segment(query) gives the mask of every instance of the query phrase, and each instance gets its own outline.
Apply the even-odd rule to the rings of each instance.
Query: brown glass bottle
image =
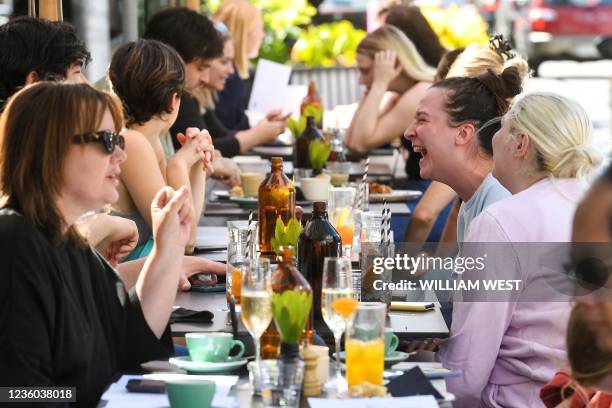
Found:
[[[320,130],[315,126],[314,117],[309,115],[307,118],[307,125],[303,132],[297,140],[294,152],[294,167],[300,169],[312,169],[312,165],[310,160],[309,149],[310,144],[316,140],[326,141]]]
[[[273,311],[274,321],[281,338],[281,355],[284,357],[297,352],[297,348],[305,339],[311,344],[312,338],[312,331],[308,331],[306,326],[312,309],[312,288],[308,282],[295,265],[294,250],[292,246],[280,247],[278,259],[278,266],[271,277]]]
[[[292,182],[283,172],[283,160],[279,157],[272,157],[271,172],[262,183],[259,188],[259,238],[260,250],[263,255],[270,255],[275,252],[272,243],[277,219],[279,215],[285,224],[295,215],[295,207],[296,195],[295,188]]]
[[[328,220],[328,216],[325,202],[314,202],[312,218],[300,235],[298,241],[298,268],[308,281],[313,289],[313,310],[311,316],[319,321],[322,317],[321,312],[321,295],[324,257],[338,257],[341,253],[341,237],[337,231]]]
[[[323,128],[322,124],[323,118],[323,106],[321,98],[316,89],[315,83],[312,79],[309,84],[308,91],[307,95],[303,99],[300,108],[300,114],[304,116],[305,110],[308,106],[313,107],[321,111],[321,116],[316,125],[319,129]]]
[[[261,357],[264,359],[274,359],[278,358],[279,353],[280,349],[280,336],[273,320],[262,335],[260,340],[261,350]]]

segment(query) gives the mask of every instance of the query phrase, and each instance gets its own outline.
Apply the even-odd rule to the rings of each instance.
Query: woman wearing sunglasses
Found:
[[[113,206],[114,214],[135,220],[139,233],[139,245],[128,259],[140,258],[147,255],[153,246],[151,230],[152,220],[148,208],[157,191],[164,186],[176,188],[182,185],[190,187],[191,201],[198,219],[203,209],[206,171],[213,172],[211,165],[214,148],[208,132],[188,128],[186,136],[182,134],[178,137],[184,145],[166,162],[159,136],[166,133],[176,120],[185,81],[185,67],[179,55],[169,46],[155,40],[140,40],[122,46],[114,53],[109,70],[109,77],[114,91],[121,100],[128,130],[122,133],[126,137],[128,158],[122,165],[122,172],[118,185],[119,198]],[[193,250],[197,220],[192,227],[192,234],[186,248]]]
[[[30,386],[76,387],[76,406],[96,406],[104,389],[118,372],[138,367],[142,362],[168,355],[172,349],[168,321],[176,295],[184,249],[189,237],[193,214],[188,188],[163,187],[153,198],[150,209],[155,244],[134,287],[128,291],[113,268],[88,245],[75,226],[75,221],[82,214],[102,207],[117,200],[121,164],[126,160],[123,138],[117,135],[122,126],[121,108],[109,95],[84,84],[40,82],[22,90],[11,99],[0,119],[0,188],[8,200],[0,212],[0,263],[2,267],[2,284],[0,290],[0,385],[17,387]]]
[[[582,107],[572,100],[552,93],[539,92],[525,95],[515,100],[501,121],[501,128],[492,138],[493,174],[512,196],[486,207],[470,224],[465,241],[481,243],[507,243],[503,245],[472,244],[467,246],[486,245],[485,250],[489,258],[486,264],[485,276],[506,279],[519,278],[521,287],[508,299],[496,299],[493,292],[487,291],[487,302],[482,297],[466,302],[454,301],[450,337],[438,354],[446,368],[463,370],[463,376],[447,380],[447,388],[458,397],[457,407],[492,406],[532,407],[541,405],[538,391],[565,364],[565,332],[571,305],[547,294],[549,271],[556,271],[558,254],[550,255],[552,243],[571,241],[573,215],[585,187],[584,179],[595,170],[600,161],[599,154],[591,149],[592,127],[587,114]],[[491,255],[490,249],[501,248]],[[464,246],[463,255],[469,255]]]

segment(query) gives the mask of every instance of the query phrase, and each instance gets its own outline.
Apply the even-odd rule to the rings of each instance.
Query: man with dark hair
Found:
[[[91,56],[84,43],[77,37],[75,29],[69,24],[38,19],[30,17],[18,17],[0,26],[0,105],[3,107],[9,97],[25,85],[42,80],[71,80],[80,82],[84,80],[81,71],[84,66],[91,61]]]

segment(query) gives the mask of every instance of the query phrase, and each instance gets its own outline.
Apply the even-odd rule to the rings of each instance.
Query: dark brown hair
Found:
[[[567,348],[568,360],[570,364],[572,373],[572,378],[577,381],[580,385],[587,386],[595,385],[605,376],[612,373],[612,353],[602,350],[598,345],[596,337],[586,324],[584,320],[584,315],[589,312],[583,307],[578,305],[573,308],[568,322],[567,331]]]
[[[434,78],[434,83],[442,80],[446,78],[451,67],[458,57],[466,48],[458,48],[451,51],[446,52],[442,57],[439,62],[436,68],[436,74]]]
[[[385,23],[392,25],[400,29],[415,45],[419,53],[429,66],[436,67],[447,50],[441,45],[438,37],[418,7],[404,4],[392,6],[388,11],[385,18]]]
[[[111,95],[97,90],[87,84],[74,84],[54,82],[39,82],[22,90],[10,99],[0,119],[0,188],[7,198],[6,204],[17,211],[47,234],[52,241],[56,242],[64,238],[76,244],[84,241],[73,226],[67,226],[57,206],[57,201],[64,185],[63,172],[64,164],[75,134],[93,133],[97,131],[106,109],[110,110],[115,126],[115,130],[119,131],[123,125],[120,105]],[[67,232],[61,232],[67,227]]]
[[[185,76],[185,68],[182,60],[176,51],[169,46],[158,41],[141,39],[135,42],[131,42],[119,47],[113,56],[108,73],[114,91],[121,100],[127,124],[129,125],[137,123],[141,125],[147,122],[157,115],[164,113],[171,113],[171,101],[175,92],[180,97],[184,88]]]
[[[517,68],[511,67],[504,69],[501,75],[497,75],[490,69],[476,78],[456,77],[443,80],[431,86],[447,90],[445,108],[446,112],[449,116],[449,125],[455,126],[461,123],[470,122],[478,129],[478,139],[479,145],[488,155],[492,156],[492,137],[500,129],[500,118],[505,114],[509,107],[509,101],[522,91],[522,79]]]

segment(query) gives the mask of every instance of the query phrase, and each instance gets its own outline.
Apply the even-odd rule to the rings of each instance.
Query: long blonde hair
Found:
[[[590,175],[601,162],[602,158],[598,152],[591,147],[592,137],[592,124],[586,111],[574,100],[550,92],[531,92],[515,99],[506,115],[511,135],[526,134],[533,143],[539,170],[557,178],[580,178]]]
[[[376,53],[385,50],[392,50],[397,53],[397,57],[403,69],[403,73],[410,78],[419,81],[432,82],[435,74],[435,69],[426,64],[423,58],[418,52],[415,46],[400,30],[393,26],[389,25],[384,25],[368,35],[362,40],[357,49],[357,53],[367,56],[373,60]]]
[[[475,43],[467,46],[464,51],[460,53],[450,67],[445,78],[458,77],[467,77],[474,78],[490,69],[497,75],[501,75],[504,70],[509,67],[516,67],[522,80],[526,78],[528,74],[528,66],[527,61],[518,56],[509,59],[501,55],[497,52],[489,45],[479,44]]]
[[[247,52],[247,39],[249,32],[257,21],[262,19],[261,11],[251,3],[245,0],[225,0],[215,13],[213,19],[215,23],[222,22],[227,27],[234,41],[235,49],[235,62],[238,74],[243,79],[249,78],[249,58]]]

